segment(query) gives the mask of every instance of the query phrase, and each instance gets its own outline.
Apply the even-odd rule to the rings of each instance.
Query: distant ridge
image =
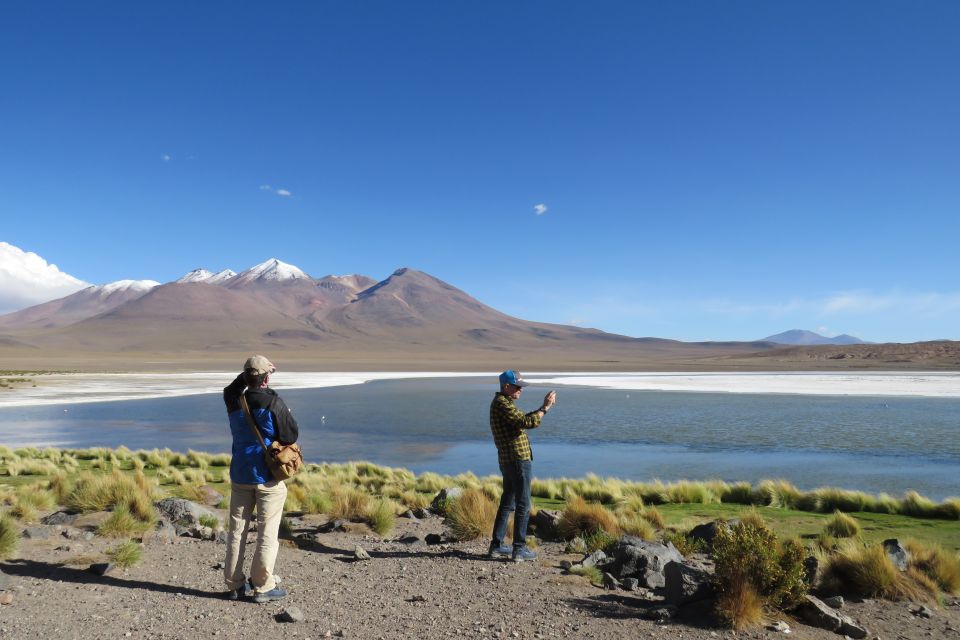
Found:
[[[869,344],[864,341],[856,337],[845,334],[832,337],[827,337],[812,331],[806,330],[794,329],[763,338],[762,341],[786,345],[795,345],[799,346],[810,345],[840,345]]]

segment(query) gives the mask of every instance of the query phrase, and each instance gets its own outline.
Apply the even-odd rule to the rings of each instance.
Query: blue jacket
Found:
[[[297,441],[299,432],[297,423],[289,409],[274,390],[266,388],[244,391],[245,384],[242,374],[224,389],[224,401],[226,405],[233,442],[230,476],[232,482],[243,484],[262,484],[273,480],[272,474],[266,464],[264,450],[255,434],[251,430],[239,402],[241,395],[245,396],[255,421],[267,446],[275,439],[284,444],[291,444]]]

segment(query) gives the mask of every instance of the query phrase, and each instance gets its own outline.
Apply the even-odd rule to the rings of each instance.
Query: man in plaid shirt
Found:
[[[526,430],[539,427],[542,418],[556,402],[556,391],[550,391],[545,397],[541,407],[530,413],[524,413],[514,404],[527,384],[516,370],[507,370],[499,376],[500,390],[495,396],[490,407],[490,426],[498,452],[499,464],[503,478],[503,491],[495,522],[488,557],[511,555],[514,562],[536,559],[536,554],[527,548],[525,542],[531,502],[530,495],[532,472],[532,452]],[[514,512],[513,548],[504,544],[509,516]]]

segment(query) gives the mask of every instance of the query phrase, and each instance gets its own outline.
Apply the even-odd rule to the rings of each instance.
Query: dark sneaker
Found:
[[[526,547],[514,548],[512,551],[512,561],[517,562],[532,561],[537,558],[537,554]]]
[[[255,593],[252,597],[252,601],[258,603],[264,603],[281,599],[287,595],[287,591],[280,587],[276,587],[273,589],[266,592]]]
[[[244,598],[249,598],[253,596],[254,590],[252,586],[249,582],[241,588],[230,590],[226,593],[226,597],[228,600],[235,601]]]
[[[487,553],[487,557],[492,558],[499,556],[508,556],[512,554],[512,547],[505,545],[496,546],[491,543]]]

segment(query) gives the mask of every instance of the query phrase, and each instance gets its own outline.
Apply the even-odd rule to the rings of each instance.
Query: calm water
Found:
[[[710,479],[757,481],[764,478],[786,478],[804,489],[827,485],[898,494],[910,488],[936,499],[960,493],[960,399],[713,394],[560,388],[558,403],[541,428],[532,433],[535,473],[540,477],[579,476],[588,472],[639,480]],[[449,378],[373,382],[357,386],[280,391],[301,424],[301,442],[309,461],[368,460],[418,471],[497,473],[496,456],[489,434],[487,413],[493,390],[487,379]],[[66,447],[113,446],[229,451],[230,443],[222,399],[217,394],[181,398],[0,409],[0,441],[8,446],[47,445]],[[530,388],[518,404],[527,411],[538,407],[546,389]]]

